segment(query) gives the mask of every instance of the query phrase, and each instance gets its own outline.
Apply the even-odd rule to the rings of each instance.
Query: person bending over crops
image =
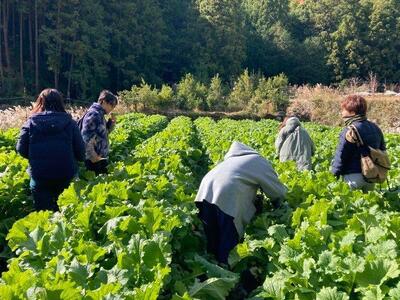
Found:
[[[366,115],[367,109],[367,102],[363,97],[356,95],[349,95],[341,103],[341,114],[346,126],[341,132],[339,138],[339,143],[337,147],[331,170],[333,174],[337,177],[343,176],[344,181],[353,189],[361,189],[364,191],[372,190],[375,184],[367,182],[362,174],[361,161],[361,155],[368,155],[368,153],[364,153],[366,148],[361,148],[354,143],[349,142],[346,138],[346,135],[351,125],[355,126],[365,144],[374,148],[382,150],[386,150],[384,138],[382,131],[376,124],[368,120]]]
[[[86,157],[85,164],[87,169],[93,171],[98,175],[99,174],[107,173],[108,158],[109,150],[109,143],[108,136],[115,124],[115,120],[113,116],[106,122],[105,115],[110,113],[116,106],[118,102],[118,98],[109,91],[103,90],[100,94],[97,103],[93,103],[89,109],[79,122],[82,136],[86,147]]]
[[[72,118],[70,114],[66,113],[62,95],[55,89],[45,89],[39,95],[33,107],[31,116],[23,126],[20,133],[16,148],[21,155],[29,160],[30,187],[32,192],[35,210],[58,210],[57,199],[64,189],[67,188],[71,181],[78,171],[77,165],[77,161],[83,161],[85,157],[85,149],[83,141],[76,122]]]
[[[261,188],[268,197],[277,205],[287,192],[287,188],[280,182],[276,173],[269,162],[253,149],[239,142],[233,142],[223,161],[205,175],[199,188],[195,201],[196,205],[199,210],[199,217],[202,221],[207,240],[207,248],[208,252],[214,254],[220,263],[227,263],[229,252],[238,244],[239,240],[243,235],[245,225],[249,223],[256,211],[255,204],[256,191]]]
[[[278,136],[275,142],[275,147],[279,156],[280,162],[290,161],[292,160],[296,162],[299,171],[308,170],[312,169],[311,157],[315,154],[315,147],[313,142],[308,133],[302,126],[298,118],[296,117],[288,117],[282,122],[280,130]]]

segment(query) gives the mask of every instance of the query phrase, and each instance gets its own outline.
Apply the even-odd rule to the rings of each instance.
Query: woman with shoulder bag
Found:
[[[378,149],[385,152],[386,148],[383,133],[379,127],[374,123],[368,120],[366,115],[367,109],[367,102],[363,97],[356,95],[349,95],[341,103],[341,114],[346,126],[341,132],[339,138],[339,143],[337,147],[331,170],[334,175],[338,177],[342,176],[345,182],[353,189],[361,189],[365,192],[374,189],[374,183],[367,181],[363,175],[361,162],[361,158],[370,155],[370,148]],[[350,131],[353,126],[363,142],[363,147],[358,143],[352,142],[349,138]]]

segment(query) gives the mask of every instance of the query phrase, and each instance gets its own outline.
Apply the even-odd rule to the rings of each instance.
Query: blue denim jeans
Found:
[[[350,173],[352,174],[347,174],[343,176],[344,181],[348,184],[351,189],[360,189],[364,192],[366,192],[374,190],[374,185],[375,184],[366,182],[362,174],[360,173]]]
[[[47,210],[58,211],[59,209],[57,203],[58,198],[61,193],[70,185],[71,180],[64,180],[66,179],[58,180],[35,180],[31,177],[30,183],[30,187],[33,198],[34,203],[34,207],[36,211],[43,210]]]

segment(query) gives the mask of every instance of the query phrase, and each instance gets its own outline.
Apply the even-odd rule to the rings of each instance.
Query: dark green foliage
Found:
[[[269,77],[284,73],[291,84],[336,84],[354,77],[367,80],[373,73],[380,82],[397,83],[400,78],[400,41],[400,0],[198,0],[123,0],[97,1],[93,0],[71,1],[51,0],[2,0],[0,6],[0,97],[27,94],[32,96],[45,87],[56,87],[70,98],[95,99],[102,88],[107,88],[115,92],[129,88],[143,80],[160,90],[162,83],[175,86],[188,72],[205,85],[216,74],[232,88],[237,77],[246,69],[251,73],[259,73]],[[192,102],[186,107],[220,109],[210,98]],[[163,105],[168,107],[170,103],[164,101]]]

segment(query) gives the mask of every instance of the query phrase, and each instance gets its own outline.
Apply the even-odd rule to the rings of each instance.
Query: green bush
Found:
[[[136,111],[142,108],[162,109],[173,108],[171,107],[187,110],[245,111],[253,113],[274,113],[280,110],[285,110],[289,102],[288,78],[283,74],[269,78],[267,78],[261,75],[251,74],[246,69],[237,79],[229,94],[226,87],[218,74],[213,77],[208,87],[194,78],[192,74],[188,73],[178,82],[176,94],[171,86],[163,84],[160,90],[142,80],[141,84],[132,86],[131,90],[126,90],[119,93],[123,103],[130,107],[133,106]]]
[[[124,90],[118,93],[121,102],[129,108],[132,108],[136,111],[138,111],[138,107],[141,102],[141,100],[138,95],[138,91],[139,87],[135,85],[134,84],[130,90]]]
[[[241,74],[235,83],[229,97],[229,101],[228,106],[230,110],[237,111],[246,109],[251,101],[253,97],[255,88],[255,76],[249,74],[248,70],[246,69],[243,74]]]
[[[164,84],[165,85],[162,85],[161,89],[158,94],[158,99],[157,106],[162,109],[174,107],[175,105],[174,93],[173,89],[169,86]]]
[[[289,89],[288,78],[283,74],[281,74],[276,76],[268,78],[269,79],[261,78],[257,88],[255,92],[255,97],[254,102],[266,105],[272,108],[272,111],[267,112],[272,113],[279,111],[285,111],[288,106],[289,102]]]
[[[178,84],[177,95],[177,104],[179,108],[184,109],[195,109],[206,110],[207,108],[206,97],[207,93],[207,89],[205,85],[195,79],[192,74],[188,73],[181,80]]]
[[[158,90],[145,82],[143,79],[140,85],[141,86],[133,85],[131,90],[127,90],[123,91],[119,94],[121,98],[122,102],[129,106],[133,105],[135,110],[137,111],[140,104],[144,109],[149,108],[156,108],[159,100],[158,95]]]
[[[206,101],[208,106],[209,110],[215,110],[220,111],[225,109],[226,107],[226,93],[225,88],[219,76],[219,74],[216,74],[211,80],[207,95]]]

